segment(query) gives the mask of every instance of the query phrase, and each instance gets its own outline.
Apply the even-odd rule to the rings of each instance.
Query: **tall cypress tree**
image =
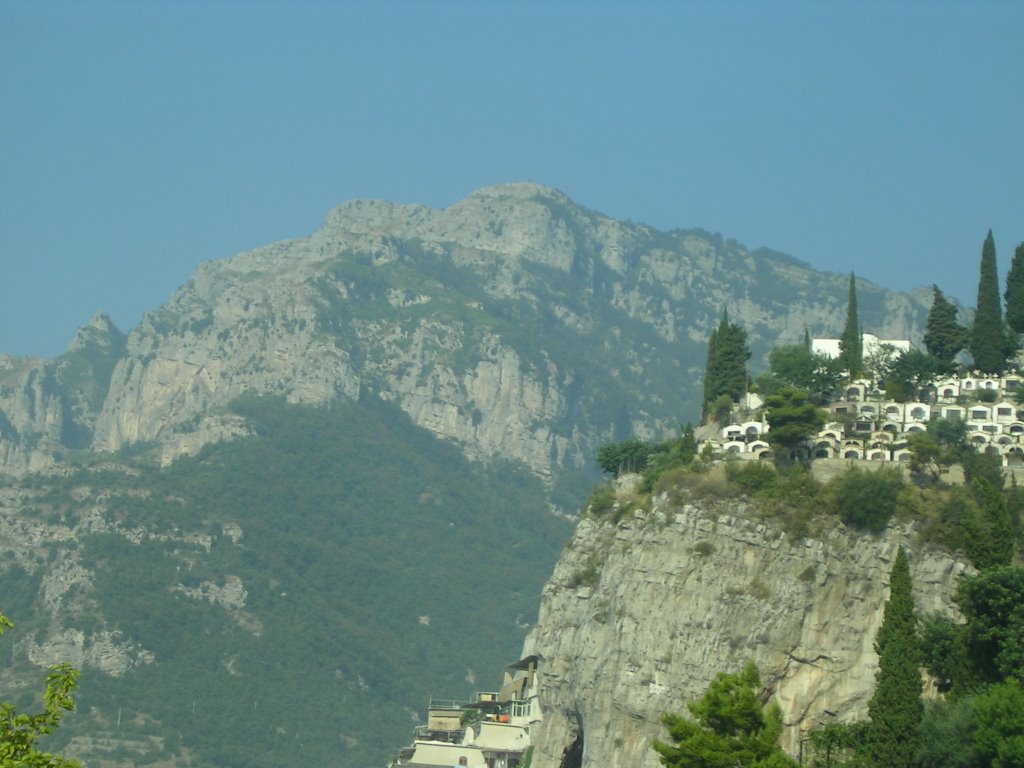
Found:
[[[1006,335],[1002,318],[994,240],[990,229],[984,242],[982,251],[975,318],[971,332],[969,349],[976,369],[986,373],[1000,373],[1006,366]]]
[[[1006,323],[1017,334],[1024,333],[1024,242],[1016,248],[1006,280],[1006,288],[1004,296],[1006,303]]]
[[[709,405],[714,399],[719,387],[717,380],[716,352],[718,344],[718,329],[714,328],[711,333],[708,342],[708,346],[705,367],[702,408],[702,416],[706,417],[709,411]]]
[[[952,363],[957,355],[967,346],[968,338],[967,330],[957,322],[957,307],[948,300],[937,286],[933,285],[933,302],[927,319],[924,343],[929,354],[947,363]]]
[[[863,361],[862,332],[858,317],[858,312],[855,282],[855,276],[852,271],[850,275],[846,324],[839,341],[840,356],[851,380],[858,378],[863,373]]]
[[[1013,524],[1001,487],[994,485],[985,477],[977,476],[970,481],[970,488],[972,495],[978,504],[978,514],[966,519],[964,525],[967,536],[965,547],[972,564],[980,570],[984,570],[1011,564],[1015,548]]]
[[[746,390],[747,376],[746,364],[751,355],[747,342],[747,334],[739,324],[730,322],[727,311],[723,311],[723,315],[718,327],[712,334],[709,341],[705,375],[704,398],[705,415],[707,414],[709,405],[722,395],[727,395],[734,403],[739,402]]]
[[[913,768],[916,764],[919,742],[918,729],[923,715],[921,665],[921,652],[916,632],[916,621],[908,557],[900,546],[890,575],[890,595],[884,610],[883,622],[875,641],[875,649],[879,657],[879,667],[876,677],[876,687],[868,706],[869,720],[866,742],[866,750],[873,764],[879,768]]]

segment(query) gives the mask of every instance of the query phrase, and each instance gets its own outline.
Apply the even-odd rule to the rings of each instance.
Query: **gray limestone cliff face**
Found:
[[[245,432],[241,425],[211,415],[242,394],[276,395],[312,405],[372,395],[398,403],[416,424],[457,443],[472,457],[520,460],[541,476],[588,465],[598,444],[610,439],[664,434],[696,414],[706,336],[724,306],[748,329],[755,350],[763,354],[772,343],[799,340],[805,326],[835,334],[846,294],[845,276],[823,275],[777,253],[752,254],[733,242],[699,232],[666,233],[614,220],[578,206],[558,192],[532,184],[511,184],[482,190],[444,210],[372,201],[352,201],[333,210],[315,234],[201,265],[191,279],[131,333],[95,426],[94,449],[113,450],[138,442],[158,441],[167,460],[214,440]],[[916,297],[889,293],[865,282],[860,293],[866,326],[883,335],[917,337],[926,306]]]
[[[816,538],[792,538],[771,523],[758,523],[744,502],[672,504],[661,496],[649,512],[639,512],[617,525],[583,520],[544,591],[538,623],[523,652],[540,655],[542,675],[540,698],[545,717],[534,739],[536,768],[557,768],[577,737],[582,741],[583,766],[654,768],[660,764],[650,744],[654,738],[668,739],[659,719],[666,710],[686,714],[686,703],[698,697],[718,671],[737,671],[751,658],[759,665],[766,688],[781,706],[786,726],[782,745],[795,756],[801,734],[820,724],[865,718],[878,663],[873,644],[888,594],[888,577],[897,548],[902,544],[910,553],[918,613],[955,611],[950,599],[958,577],[970,568],[946,555],[919,549],[909,528],[892,527],[880,538],[860,536],[840,526]]]
[[[0,355],[0,472],[14,474],[45,469],[59,462],[64,450],[88,448],[92,440],[92,428],[107,393],[113,367],[124,351],[125,338],[106,315],[98,312],[87,324],[78,329],[66,352],[56,359],[28,358]]]
[[[0,472],[16,474],[53,465],[69,448],[114,451],[133,445],[153,446],[164,463],[216,441],[247,434],[247,426],[226,407],[238,397],[272,395],[308,405],[375,396],[398,404],[416,424],[458,444],[470,458],[521,461],[540,477],[554,481],[561,471],[590,467],[598,445],[611,439],[664,436],[698,415],[707,337],[724,308],[748,331],[757,371],[771,345],[800,341],[807,326],[816,335],[838,335],[846,307],[847,276],[818,273],[794,259],[764,249],[753,252],[721,236],[694,230],[667,232],[602,216],[539,184],[519,183],[482,189],[444,210],[374,201],[353,201],[335,208],[312,235],[202,264],[163,306],[147,314],[126,338],[101,314],[81,330],[66,354],[53,361],[0,357]],[[863,280],[857,288],[863,327],[883,337],[919,338],[929,296],[890,293]]]
[[[22,659],[39,668],[66,662],[117,677],[157,661],[156,655],[113,626],[97,608],[95,568],[104,568],[104,563],[86,559],[80,542],[90,536],[101,536],[117,542],[116,548],[128,549],[146,542],[161,541],[174,550],[192,553],[181,558],[181,569],[185,574],[196,559],[209,554],[213,540],[208,532],[156,531],[140,526],[126,526],[114,521],[109,502],[117,496],[108,492],[94,493],[85,485],[75,491],[76,514],[72,516],[41,515],[39,499],[47,494],[46,489],[0,488],[0,559],[5,565],[4,578],[31,584],[36,604],[35,616],[17,615],[17,621],[35,621],[35,631],[20,636],[11,655],[15,663],[0,670],[0,686],[20,688],[29,670],[17,662]],[[246,609],[247,588],[240,578],[232,574],[221,574],[217,583],[206,580],[195,586],[175,585],[171,590],[190,600],[215,604],[250,632],[261,632],[261,624]],[[224,544],[237,547],[245,534],[239,525],[230,522],[223,527]],[[11,600],[11,582],[6,580],[5,600]],[[106,470],[120,471],[112,464]]]

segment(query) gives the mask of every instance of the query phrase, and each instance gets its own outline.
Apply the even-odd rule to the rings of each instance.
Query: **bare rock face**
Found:
[[[43,668],[58,663],[67,662],[79,669],[86,665],[114,677],[121,677],[133,668],[152,663],[155,656],[147,650],[138,647],[123,637],[122,633],[104,630],[88,635],[80,629],[69,628],[49,636],[40,645],[29,639],[25,653],[29,661]]]
[[[609,440],[667,434],[697,416],[707,337],[724,308],[747,329],[756,361],[774,344],[799,341],[806,327],[819,336],[839,333],[847,295],[847,277],[818,273],[790,257],[764,250],[751,253],[735,242],[701,231],[664,232],[615,220],[578,206],[558,191],[522,182],[480,190],[445,210],[375,201],[351,201],[333,210],[314,234],[201,265],[187,282],[125,338],[101,315],[92,320],[57,361],[0,358],[0,470],[13,475],[59,463],[67,449],[114,451],[137,444],[154,445],[162,462],[196,452],[203,444],[247,434],[245,426],[225,412],[239,396],[279,396],[291,402],[320,405],[375,396],[398,403],[414,422],[459,445],[470,458],[520,460],[545,480],[591,464],[596,447]],[[893,294],[863,281],[858,294],[864,328],[885,337],[919,338],[928,297]]]
[[[0,354],[0,465],[11,475],[48,468],[54,464],[53,450],[59,448],[63,424],[63,409],[60,400],[49,396],[45,386],[50,361],[40,358],[23,358]]]
[[[767,691],[782,708],[786,728],[782,745],[795,755],[801,734],[824,723],[865,718],[877,668],[873,645],[888,594],[888,578],[898,546],[904,546],[910,555],[918,613],[955,611],[951,599],[957,578],[970,567],[943,554],[917,548],[910,528],[893,526],[879,539],[857,535],[840,526],[815,538],[793,538],[774,524],[757,522],[744,502],[698,502],[673,505],[663,495],[649,512],[640,512],[618,525],[583,520],[544,591],[539,622],[523,653],[541,656],[543,724],[535,739],[534,766],[555,768],[577,740],[582,744],[583,766],[616,765],[656,767],[660,764],[650,742],[667,738],[659,719],[666,710],[686,714],[686,703],[698,697],[718,671],[738,671],[751,658],[759,665]]]
[[[88,323],[78,330],[66,353],[53,360],[0,355],[0,473],[15,474],[46,469],[60,463],[63,453],[69,449],[87,448],[92,440],[92,426],[105,398],[114,364],[123,355],[125,338],[105,314],[97,313]]]
[[[75,491],[76,514],[68,517],[40,512],[46,492],[42,487],[30,490],[14,487],[0,489],[0,559],[5,565],[3,576],[10,579],[13,568],[34,584],[36,630],[20,639],[16,656],[23,655],[31,664],[44,667],[63,661],[120,678],[130,670],[157,662],[156,654],[126,636],[96,611],[94,563],[84,563],[81,541],[91,535],[101,534],[115,540],[118,548],[130,549],[146,542],[161,541],[169,547],[209,553],[213,542],[209,534],[200,532],[156,531],[139,525],[129,526],[116,522],[109,506],[117,494],[96,492],[84,484]],[[216,581],[204,580],[195,587],[180,585],[173,589],[188,598],[220,607],[246,630],[258,634],[263,630],[259,621],[245,610],[248,591],[240,577],[226,573]],[[240,525],[227,521],[222,528],[224,537],[235,546],[245,537]],[[17,686],[24,675],[25,669],[0,670],[0,683]],[[121,468],[96,466],[95,471],[125,471]],[[193,562],[182,557],[184,574]]]
[[[754,346],[799,339],[805,325],[833,333],[846,295],[845,278],[821,275],[778,254],[752,255],[738,245],[704,233],[666,233],[613,220],[579,207],[558,192],[532,184],[513,184],[481,190],[446,210],[356,200],[334,209],[314,235],[201,265],[191,280],[131,334],[95,427],[94,449],[114,450],[136,442],[173,439],[182,447],[165,449],[165,459],[229,432],[208,428],[201,439],[181,440],[193,419],[244,394],[278,395],[294,402],[318,404],[370,395],[398,402],[417,424],[455,441],[473,458],[502,457],[522,461],[544,478],[559,468],[584,466],[599,442],[633,433],[650,434],[674,428],[697,399],[697,388],[674,383],[699,380],[706,336],[724,305],[749,329]],[[869,327],[896,337],[916,333],[924,309],[921,302],[864,285],[861,300]],[[666,381],[652,387],[657,366]]]

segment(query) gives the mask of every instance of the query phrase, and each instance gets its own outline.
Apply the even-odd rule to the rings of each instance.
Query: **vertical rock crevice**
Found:
[[[565,749],[560,763],[558,768],[582,768],[585,742],[584,741],[584,731],[577,712],[575,720],[576,726],[575,738]]]
[[[651,740],[666,737],[660,719],[665,712],[687,713],[686,704],[700,696],[716,673],[740,670],[749,659],[757,664],[784,718],[783,747],[794,756],[805,733],[821,724],[865,719],[878,661],[873,645],[887,595],[892,553],[901,545],[910,550],[919,613],[956,614],[952,599],[958,578],[972,569],[948,555],[920,548],[911,525],[893,525],[879,537],[864,537],[841,526],[827,526],[814,538],[794,538],[778,524],[758,518],[756,510],[743,500],[690,502],[674,505],[664,496],[656,498],[650,511],[641,510],[615,524],[583,519],[545,588],[538,622],[529,643],[542,660],[540,693],[544,719],[535,740],[534,768],[564,768],[571,744],[583,744],[583,723],[587,724],[586,765],[660,766]],[[597,568],[600,577],[581,582],[581,576]]]

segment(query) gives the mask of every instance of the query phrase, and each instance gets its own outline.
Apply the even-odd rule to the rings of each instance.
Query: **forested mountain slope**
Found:
[[[106,753],[120,765],[165,761],[201,766],[378,765],[402,741],[430,691],[467,696],[477,673],[489,676],[515,656],[536,614],[541,588],[571,527],[557,512],[576,512],[595,476],[594,456],[601,443],[630,436],[665,436],[698,417],[707,336],[724,309],[748,331],[757,362],[774,343],[839,332],[849,276],[822,274],[782,254],[758,251],[701,231],[664,232],[604,217],[536,184],[512,184],[482,190],[445,210],[362,201],[343,204],[312,235],[208,263],[126,336],[100,314],[81,330],[66,354],[54,360],[0,357],[0,610],[16,622],[4,688],[28,693],[41,665],[63,658],[83,667],[81,706],[59,735],[92,766]],[[925,303],[860,282],[860,316],[866,328],[882,336],[919,337]]]
[[[248,419],[257,435],[210,447],[163,470],[123,462],[95,464],[57,478],[35,478],[3,488],[0,540],[4,611],[17,625],[3,640],[14,645],[14,667],[1,670],[4,691],[36,691],[32,666],[63,658],[84,668],[78,708],[58,734],[69,753],[84,755],[90,766],[109,749],[135,766],[190,754],[194,766],[380,765],[408,731],[432,690],[468,696],[477,674],[487,680],[516,654],[536,611],[537,595],[571,526],[548,512],[539,481],[530,482],[503,462],[484,468],[410,423],[393,405],[341,403],[325,410],[271,400],[242,402],[233,410]]]

